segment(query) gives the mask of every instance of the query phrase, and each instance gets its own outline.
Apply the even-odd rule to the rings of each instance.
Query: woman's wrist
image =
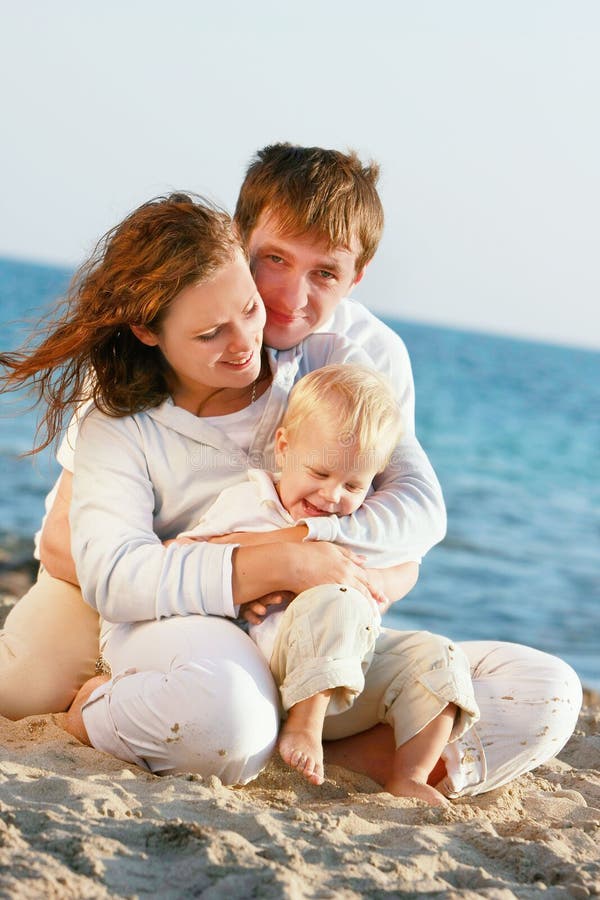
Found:
[[[294,573],[298,566],[298,548],[303,545],[292,543],[281,543],[277,548],[275,553],[272,545],[264,544],[257,546],[239,546],[234,549],[232,560],[232,588],[234,603],[238,606],[274,591],[283,590],[293,590]]]

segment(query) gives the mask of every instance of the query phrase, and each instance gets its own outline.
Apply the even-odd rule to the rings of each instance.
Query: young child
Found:
[[[279,529],[296,525],[308,516],[348,516],[361,506],[376,474],[386,468],[400,435],[400,411],[385,377],[365,367],[346,364],[326,366],[303,377],[291,391],[288,407],[275,436],[276,476],[259,469],[249,469],[248,480],[224,490],[194,528],[179,535],[177,541],[204,540],[221,536],[219,540],[242,541],[247,536],[230,532],[257,532],[252,543],[277,541]],[[365,586],[365,594],[345,585],[331,584],[309,589],[288,603],[286,610],[256,600],[241,611],[250,624],[250,634],[266,657],[280,690],[283,708],[287,714],[278,745],[282,759],[315,785],[323,782],[322,732],[325,716],[338,715],[351,706],[364,687],[364,679],[380,630],[380,606],[387,610],[390,601],[378,591],[375,598]],[[453,702],[397,751],[389,790],[440,804],[442,796],[426,780],[453,732],[459,708]],[[471,725],[478,715],[474,697],[465,717]],[[407,564],[406,594],[414,584],[414,566]]]

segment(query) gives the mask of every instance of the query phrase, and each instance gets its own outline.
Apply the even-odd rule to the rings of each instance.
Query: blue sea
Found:
[[[458,639],[497,639],[522,642],[560,655],[574,666],[587,687],[600,687],[600,353],[404,322],[387,320],[406,342],[413,364],[417,401],[417,432],[442,482],[448,510],[448,536],[425,557],[418,586],[388,613],[387,623],[398,627],[431,629]],[[58,472],[49,452],[34,458],[17,459],[32,443],[37,415],[9,396],[0,397],[0,556],[21,559],[31,554],[31,537],[42,519],[43,499]],[[65,289],[70,273],[65,270],[0,259],[0,328],[2,349],[14,348],[27,331],[17,321],[41,313]]]

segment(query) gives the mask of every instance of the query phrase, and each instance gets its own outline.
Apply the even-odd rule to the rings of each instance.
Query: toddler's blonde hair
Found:
[[[383,375],[362,365],[348,363],[328,365],[311,372],[298,381],[291,391],[286,411],[280,424],[286,431],[290,440],[314,417],[323,422],[329,422],[335,427],[339,443],[344,447],[355,449],[360,453],[372,455],[378,473],[385,468],[399,440],[402,431],[400,410],[389,382]]]

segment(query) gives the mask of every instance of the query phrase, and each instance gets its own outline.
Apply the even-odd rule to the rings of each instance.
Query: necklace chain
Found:
[[[261,358],[261,367],[258,374],[256,380],[252,383],[252,387],[250,405],[254,403],[256,399],[257,387],[258,384],[261,379],[263,365],[263,361]]]

